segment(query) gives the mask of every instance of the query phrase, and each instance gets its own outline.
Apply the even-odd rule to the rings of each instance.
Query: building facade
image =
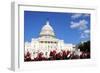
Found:
[[[68,43],[64,43],[64,40],[57,39],[53,29],[50,25],[48,20],[46,23],[46,26],[45,24],[41,30],[40,34],[38,38],[32,38],[31,42],[25,42],[25,54],[28,50],[30,52],[32,56],[31,57],[33,60],[37,55],[38,53],[42,52],[44,57],[45,57],[49,58],[50,52],[51,51],[56,50],[58,52],[62,51],[60,50],[71,51],[75,51],[74,45],[69,43],[68,45]]]

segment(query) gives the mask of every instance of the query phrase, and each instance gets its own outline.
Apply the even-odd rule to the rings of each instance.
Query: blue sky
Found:
[[[83,40],[89,40],[90,38],[90,14],[78,13],[67,13],[51,12],[46,12],[30,11],[24,11],[24,41],[27,42],[27,41],[30,42],[32,38],[38,38],[42,27],[45,25],[47,20],[49,20],[50,24],[54,30],[55,33],[57,38],[60,39],[64,40],[67,43],[71,43],[76,44]]]

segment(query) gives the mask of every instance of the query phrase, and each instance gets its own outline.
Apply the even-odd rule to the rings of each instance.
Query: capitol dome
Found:
[[[53,28],[50,26],[49,21],[48,22],[47,20],[46,25],[44,25],[40,33],[40,36],[55,36]]]

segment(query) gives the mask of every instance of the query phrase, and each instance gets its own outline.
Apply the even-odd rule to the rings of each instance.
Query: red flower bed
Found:
[[[31,53],[30,55],[29,50],[24,56],[24,61],[31,61]]]
[[[39,53],[38,54],[36,58],[35,57],[33,61],[38,61],[47,60],[47,58],[45,57],[43,57],[43,53],[41,52]]]
[[[45,57],[44,57],[42,52],[38,53],[36,58],[32,59],[31,60],[31,55],[28,51],[24,56],[24,61],[38,61],[51,60],[59,60],[72,59],[81,59],[90,58],[90,53],[88,52],[82,52],[82,54],[80,56],[75,54],[75,52],[67,51],[63,50],[57,53],[56,50],[52,50],[54,51],[50,51],[50,56],[49,54],[50,57],[49,58]]]

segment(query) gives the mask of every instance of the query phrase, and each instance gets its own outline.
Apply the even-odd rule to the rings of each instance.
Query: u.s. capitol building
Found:
[[[64,43],[64,40],[58,39],[57,39],[53,29],[50,25],[48,20],[46,23],[47,24],[42,27],[44,28],[42,28],[38,38],[32,38],[31,42],[25,42],[25,54],[28,50],[30,52],[32,56],[30,57],[33,59],[36,57],[39,52],[42,52],[44,57],[50,58],[49,57],[50,51],[56,50],[58,52],[62,51],[60,50],[71,51],[75,51],[74,45],[69,43]]]

